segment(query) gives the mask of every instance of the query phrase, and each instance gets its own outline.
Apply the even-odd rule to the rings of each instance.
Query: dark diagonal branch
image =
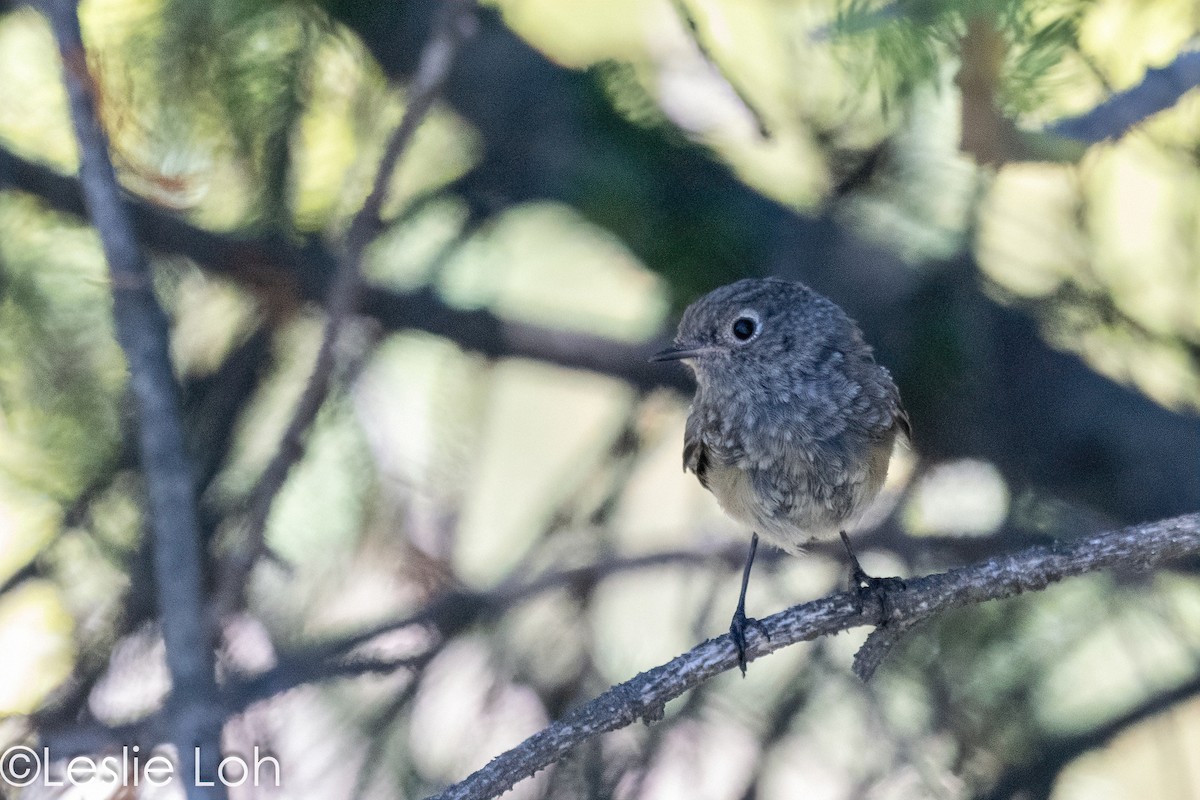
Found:
[[[1122,137],[1131,129],[1155,114],[1174,106],[1184,94],[1200,85],[1200,50],[1194,49],[1180,53],[1169,65],[1147,71],[1142,81],[1131,88],[1113,95],[1086,113],[1054,122],[1047,127],[1048,131],[1059,136],[1089,143],[1096,143]]]
[[[106,136],[100,127],[74,0],[48,0],[43,5],[59,47],[72,120],[79,146],[80,180],[85,204],[101,241],[109,268],[116,334],[128,362],[130,384],[136,407],[141,467],[147,487],[158,601],[172,686],[169,708],[169,735],[177,750],[188,798],[224,798],[225,792],[219,781],[209,781],[220,758],[220,736],[223,718],[217,698],[211,618],[206,612],[203,589],[204,558],[192,470],[186,458],[177,386],[170,357],[168,321],[154,294],[149,267],[143,256],[111,163]],[[199,767],[209,785],[197,780]]]
[[[218,600],[220,611],[229,611],[239,599],[247,577],[264,550],[266,525],[272,506],[291,469],[304,453],[305,437],[330,391],[335,360],[335,347],[346,320],[359,307],[362,291],[360,274],[363,254],[378,230],[380,214],[397,164],[411,142],[414,134],[431,109],[439,91],[451,69],[459,46],[473,31],[475,25],[472,0],[447,0],[441,19],[424,48],[419,67],[409,88],[406,106],[400,122],[387,143],[371,191],[347,230],[326,304],[328,318],[313,369],[276,452],[252,492],[243,541],[226,562]]]
[[[1107,569],[1146,570],[1172,560],[1200,553],[1200,517],[1199,513],[1130,527],[1050,547],[1036,547],[949,572],[907,581],[905,588],[889,594],[889,624],[907,625],[951,609],[1041,590],[1061,579]],[[459,783],[436,796],[438,800],[483,800],[500,795],[518,782],[551,765],[584,741],[642,719],[649,722],[662,718],[666,702],[737,665],[737,656],[728,634],[706,642],[666,664],[612,688],[497,758]],[[752,660],[789,645],[864,625],[874,624],[880,613],[878,606],[864,605],[855,593],[842,593],[797,606],[762,620],[770,639],[757,634],[748,643],[747,658]]]

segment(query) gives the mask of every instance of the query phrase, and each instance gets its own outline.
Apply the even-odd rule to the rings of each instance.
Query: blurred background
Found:
[[[573,706],[727,629],[747,539],[679,463],[690,380],[682,366],[645,363],[698,294],[740,277],[772,274],[805,281],[847,308],[896,377],[913,419],[915,445],[896,454],[888,487],[858,541],[865,569],[876,575],[917,575],[1044,541],[1200,509],[1200,130],[1199,7],[1186,0],[898,0],[499,0],[485,4],[439,99],[393,178],[383,232],[367,252],[363,308],[339,341],[334,388],[268,520],[268,548],[239,606],[222,617],[219,668],[237,710],[224,731],[229,751],[269,750],[283,762],[284,786],[233,789],[233,797],[421,797],[464,776]],[[428,0],[87,0],[80,9],[102,119],[172,324],[172,346],[213,569],[236,543],[250,490],[275,449],[316,357],[336,242],[369,189],[382,145],[405,108],[406,88],[439,6]],[[948,614],[913,631],[866,687],[849,670],[865,631],[790,648],[712,681],[668,706],[664,721],[603,736],[511,793],[518,798],[1200,798],[1200,563],[1154,575],[1090,575],[1031,596]],[[72,176],[78,165],[53,36],[35,7],[0,0],[0,744],[46,744],[61,756],[158,743],[167,688],[124,360],[113,337],[106,267]],[[835,548],[799,558],[762,554],[747,610],[759,617],[839,588],[845,564]],[[25,796],[110,796],[106,793],[29,788]]]

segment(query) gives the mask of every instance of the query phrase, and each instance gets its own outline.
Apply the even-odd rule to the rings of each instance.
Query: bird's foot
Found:
[[[867,602],[872,602],[879,610],[878,625],[885,625],[891,617],[894,607],[890,598],[890,594],[906,589],[906,584],[903,579],[896,577],[874,577],[864,571],[851,547],[847,535],[842,531],[841,538],[850,560],[850,586],[858,593],[860,606],[865,608]]]
[[[876,577],[868,575],[860,570],[852,575],[859,598],[860,605],[865,608],[868,601],[879,608],[879,615],[877,621],[877,625],[886,625],[892,617],[894,606],[891,599],[891,595],[906,588],[906,584],[903,579],[896,577]]]
[[[771,637],[769,632],[760,620],[746,616],[743,607],[739,605],[732,618],[729,630],[731,638],[737,651],[738,665],[744,678],[747,669],[746,650],[746,632],[752,628],[756,630],[770,642]]]

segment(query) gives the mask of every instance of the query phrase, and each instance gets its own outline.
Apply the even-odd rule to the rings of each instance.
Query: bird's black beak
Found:
[[[697,347],[672,347],[663,350],[653,355],[650,359],[651,362],[657,362],[674,361],[698,357],[705,349]]]

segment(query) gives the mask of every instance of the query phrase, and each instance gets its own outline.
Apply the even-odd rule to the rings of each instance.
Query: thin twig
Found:
[[[725,69],[707,44],[698,22],[685,0],[672,0],[672,4],[701,55],[733,92],[754,121],[758,134],[764,139],[771,139],[772,135],[765,117],[738,82]]]
[[[594,584],[613,574],[672,565],[699,567],[719,563],[731,564],[741,556],[742,545],[712,550],[679,550],[625,558],[615,558],[588,565],[563,569],[521,583],[503,584],[489,591],[450,591],[434,599],[417,612],[402,618],[384,621],[368,628],[281,654],[278,665],[266,672],[234,685],[227,694],[235,699],[230,708],[241,710],[244,698],[256,701],[303,684],[329,678],[354,676],[354,661],[345,661],[354,651],[380,636],[414,626],[433,626],[441,640],[449,638],[462,629],[482,619],[494,619],[513,607],[550,591],[575,585]],[[272,688],[268,692],[258,688],[246,689],[250,684]],[[404,661],[396,661],[395,667],[408,666]]]
[[[335,349],[341,329],[360,304],[362,255],[380,226],[380,215],[394,169],[430,110],[453,65],[459,47],[474,31],[473,0],[447,0],[440,20],[423,50],[419,68],[410,86],[403,115],[385,148],[370,192],[346,232],[326,304],[327,320],[313,370],[275,453],[252,492],[248,513],[243,528],[244,539],[226,561],[217,607],[222,614],[233,609],[239,601],[249,574],[265,549],[266,524],[273,504],[292,468],[304,454],[305,437],[330,391],[335,361]]]
[[[42,5],[57,40],[80,157],[80,181],[86,206],[99,236],[109,268],[116,335],[128,362],[130,384],[137,413],[140,462],[148,493],[158,603],[172,688],[168,707],[168,735],[175,746],[190,800],[219,800],[226,795],[220,781],[210,781],[221,758],[220,737],[224,716],[218,701],[215,676],[214,625],[205,611],[204,554],[192,469],[186,457],[178,388],[169,353],[169,323],[154,294],[149,265],[142,253],[111,162],[107,138],[97,118],[94,85],[88,69],[75,0],[48,0]]]
[[[421,656],[419,662],[413,666],[411,678],[392,700],[379,709],[365,731],[368,746],[356,779],[355,788],[350,796],[356,798],[368,796],[368,791],[371,781],[376,776],[373,772],[389,762],[385,757],[389,742],[390,728],[400,714],[412,701],[421,687],[426,667],[442,650],[445,644],[444,639]]]
[[[864,683],[869,682],[879,667],[908,631],[917,624],[917,620],[880,626],[873,629],[854,656],[852,671]]]
[[[944,611],[1042,589],[1064,578],[1107,569],[1147,570],[1177,558],[1200,553],[1200,517],[1200,513],[1130,527],[1050,547],[1036,547],[968,567],[908,581],[888,596],[889,625],[924,619]],[[557,721],[463,780],[436,796],[437,800],[484,800],[495,797],[563,757],[577,745],[601,733],[619,729],[641,719],[649,722],[663,718],[665,704],[692,688],[737,665],[737,652],[727,634],[706,642],[662,666],[653,669],[611,689]],[[875,622],[881,613],[878,607],[865,607],[857,593],[840,593],[792,608],[761,620],[770,638],[756,633],[747,644],[746,654],[748,661],[793,644]]]
[[[235,684],[224,693],[224,700],[230,713],[241,713],[254,704],[276,697],[301,686],[344,678],[356,678],[372,675],[389,675],[404,670],[416,676],[440,650],[443,643],[439,641],[425,651],[409,656],[397,658],[377,657],[361,657],[315,663],[293,658],[266,672]]]

